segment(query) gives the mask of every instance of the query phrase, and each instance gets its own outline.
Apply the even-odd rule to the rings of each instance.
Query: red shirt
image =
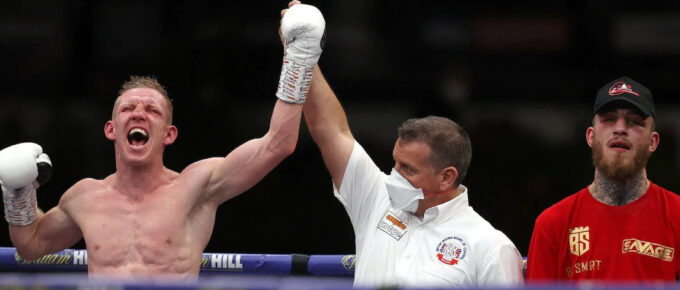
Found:
[[[623,206],[610,206],[596,200],[586,188],[568,197],[544,211],[536,220],[529,250],[526,277],[527,281],[582,280],[676,280],[680,275],[680,265],[676,250],[680,248],[680,200],[679,196],[650,182],[649,188],[643,196],[631,203]]]

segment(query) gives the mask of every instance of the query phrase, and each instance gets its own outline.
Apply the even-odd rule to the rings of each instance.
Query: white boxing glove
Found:
[[[325,21],[320,11],[314,6],[302,4],[298,4],[289,8],[282,19],[281,26],[281,32],[284,42],[284,55],[280,78],[276,96],[280,99],[286,102],[298,104],[304,103],[308,92],[312,77],[314,67],[318,61],[322,52],[322,39],[324,35],[325,25]]]
[[[40,185],[45,183],[51,175],[51,162],[48,156],[42,152],[42,147],[34,143],[22,143],[5,148],[0,151],[0,188],[2,189],[5,212],[5,218],[9,224],[23,226],[33,223],[38,217],[36,190]]]

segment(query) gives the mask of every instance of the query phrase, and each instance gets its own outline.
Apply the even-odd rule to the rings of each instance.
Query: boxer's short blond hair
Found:
[[[172,124],[173,108],[172,100],[169,97],[167,92],[165,88],[155,77],[149,76],[138,76],[132,75],[129,80],[123,83],[118,93],[118,96],[114,105],[114,111],[111,117],[115,117],[115,107],[119,97],[125,92],[131,89],[140,88],[147,88],[155,90],[159,92],[165,98],[168,108],[168,115],[166,118],[169,124]]]

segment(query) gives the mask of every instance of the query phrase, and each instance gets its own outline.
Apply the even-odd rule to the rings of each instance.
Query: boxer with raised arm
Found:
[[[272,114],[269,130],[263,137],[246,142],[223,158],[210,158],[193,163],[179,173],[166,168],[163,163],[164,148],[175,141],[179,131],[172,124],[172,106],[165,90],[155,79],[134,77],[124,84],[114,105],[111,121],[107,122],[104,129],[106,138],[112,141],[115,149],[116,172],[101,180],[87,178],[78,182],[65,192],[57,206],[44,213],[37,208],[36,189],[44,179],[37,169],[49,167],[50,162],[39,145],[28,143],[18,144],[0,151],[0,178],[11,239],[19,254],[29,260],[72,246],[82,237],[85,241],[88,254],[88,268],[90,275],[110,275],[119,276],[164,274],[179,277],[196,277],[199,272],[202,254],[212,234],[217,206],[240,194],[254,185],[294,150],[297,141],[302,108],[310,84],[313,68],[321,54],[320,42],[325,25],[322,15],[315,7],[305,5],[291,10],[282,21],[282,32],[285,51],[279,87],[275,95],[279,98]]]

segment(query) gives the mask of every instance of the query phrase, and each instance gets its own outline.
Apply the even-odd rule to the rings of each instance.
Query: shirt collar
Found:
[[[453,217],[469,206],[468,199],[468,189],[464,185],[460,184],[459,187],[463,190],[460,194],[454,198],[446,202],[433,207],[426,210],[424,215],[423,222],[435,221],[439,220],[440,213],[450,213],[443,216]]]

